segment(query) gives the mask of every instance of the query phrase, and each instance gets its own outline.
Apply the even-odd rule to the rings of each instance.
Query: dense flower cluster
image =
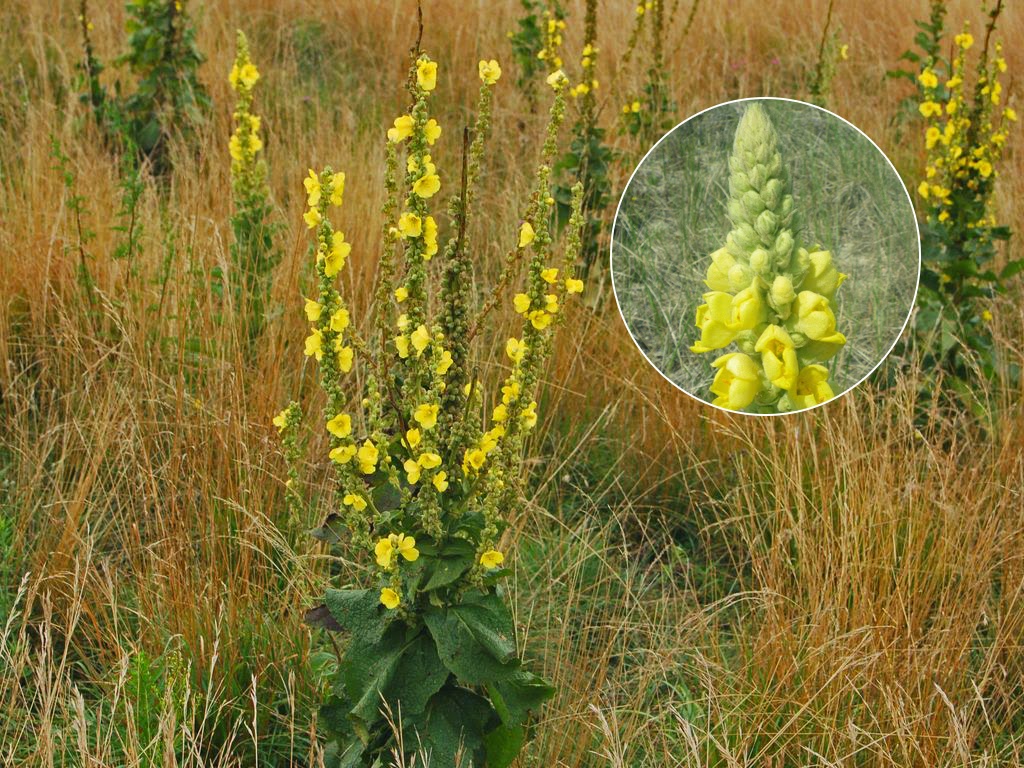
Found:
[[[698,354],[723,349],[734,343],[739,349],[714,359],[713,404],[731,410],[772,413],[803,409],[822,403],[834,396],[829,371],[822,363],[834,357],[847,341],[838,330],[833,308],[834,295],[846,276],[838,272],[828,250],[802,248],[794,239],[794,205],[773,125],[759,102],[752,102],[745,110],[738,127],[730,160],[730,197],[728,211],[733,227],[723,247],[712,254],[705,283],[710,289],[696,313],[696,325],[701,334],[690,350]]]
[[[928,157],[924,178],[917,187],[918,194],[927,202],[930,216],[939,222],[948,222],[964,205],[954,203],[954,198],[963,197],[980,204],[981,218],[958,223],[969,228],[996,226],[991,203],[991,192],[997,165],[1007,139],[1009,124],[1016,120],[1016,112],[1008,106],[1001,106],[1003,89],[999,76],[1006,71],[1007,65],[998,42],[992,60],[983,62],[976,82],[974,103],[967,95],[967,53],[976,42],[966,27],[954,38],[955,52],[947,73],[938,71],[938,62],[928,62],[918,76],[922,98],[918,109],[926,121],[925,142]]]

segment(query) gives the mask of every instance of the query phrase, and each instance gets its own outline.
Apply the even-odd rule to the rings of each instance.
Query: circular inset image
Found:
[[[628,182],[617,211],[612,234],[611,275],[620,313],[640,351],[664,377],[691,396],[723,409],[763,415],[787,413],[815,407],[854,388],[882,362],[898,340],[914,304],[920,272],[920,239],[910,196],[890,161],[866,135],[844,119],[813,105],[787,99],[761,98],[728,102],[703,111],[676,126],[648,152]]]

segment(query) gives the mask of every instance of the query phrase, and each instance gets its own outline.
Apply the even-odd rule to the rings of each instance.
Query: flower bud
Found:
[[[786,311],[787,316],[789,307],[796,297],[792,280],[788,275],[777,275],[771,286],[770,293],[770,299],[773,307],[781,313],[783,307]]]
[[[747,265],[738,262],[733,265],[728,274],[728,278],[729,288],[726,290],[737,291],[742,290],[745,286],[749,286],[753,280],[754,274],[753,270]]]
[[[778,218],[771,210],[764,210],[756,219],[754,227],[764,245],[771,245],[774,241],[775,234],[778,226]]]
[[[770,257],[767,251],[762,248],[758,248],[750,254],[750,267],[755,273],[763,277],[768,274],[772,266]]]

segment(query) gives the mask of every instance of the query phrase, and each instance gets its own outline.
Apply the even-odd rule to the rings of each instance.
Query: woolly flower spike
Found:
[[[732,410],[749,410],[759,413],[778,413],[817,404],[832,396],[826,368],[820,364],[834,356],[847,341],[838,331],[833,306],[835,293],[846,278],[834,266],[831,252],[816,247],[809,251],[795,242],[794,204],[774,128],[762,106],[755,101],[746,109],[737,128],[730,163],[728,215],[733,226],[726,239],[725,246],[711,254],[705,282],[711,290],[703,295],[703,303],[697,308],[695,324],[701,334],[690,349],[699,354],[738,345],[740,351],[720,355],[711,365],[717,371],[712,384],[713,404]]]
[[[479,75],[482,82],[486,85],[492,85],[496,83],[500,77],[502,73],[500,66],[497,60],[492,59],[490,60],[481,60],[478,65]]]

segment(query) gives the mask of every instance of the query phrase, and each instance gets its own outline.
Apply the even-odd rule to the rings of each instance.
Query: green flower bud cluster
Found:
[[[835,268],[830,251],[800,247],[796,235],[795,204],[778,145],[778,135],[763,107],[754,101],[745,110],[737,128],[730,163],[728,214],[732,225],[724,246],[712,254],[705,282],[709,289],[695,315],[700,336],[690,349],[699,354],[735,346],[739,349],[722,355],[711,363],[716,372],[711,388],[714,406],[757,413],[777,413],[808,408],[834,397],[828,368],[821,364],[834,357],[847,341],[838,330],[833,308],[835,293],[846,277]]]

